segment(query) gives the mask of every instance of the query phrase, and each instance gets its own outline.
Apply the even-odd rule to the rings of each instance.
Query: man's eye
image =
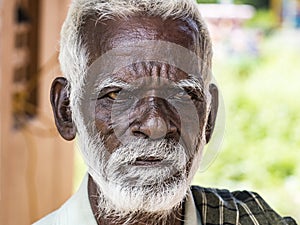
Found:
[[[106,96],[113,100],[115,100],[117,98],[119,91],[114,91],[109,93],[106,95]]]
[[[171,97],[174,99],[179,100],[191,100],[191,96],[186,92],[184,91],[180,91],[182,92],[179,92]]]

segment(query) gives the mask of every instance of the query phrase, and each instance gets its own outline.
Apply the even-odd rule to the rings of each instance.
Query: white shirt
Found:
[[[63,205],[59,209],[55,211],[43,218],[39,221],[32,225],[98,225],[94,217],[90,204],[88,194],[88,174],[84,178],[82,183],[78,191]],[[184,225],[201,225],[200,215],[196,209],[191,191],[190,192],[190,188],[186,199],[185,208],[185,220]]]

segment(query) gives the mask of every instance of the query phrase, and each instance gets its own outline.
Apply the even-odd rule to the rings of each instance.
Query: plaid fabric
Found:
[[[230,192],[227,190],[223,190],[199,187],[197,186],[192,186],[191,188],[197,209],[201,215],[202,225],[297,225],[296,221],[289,217],[282,218],[273,210],[267,204],[258,194],[252,192],[244,191]]]

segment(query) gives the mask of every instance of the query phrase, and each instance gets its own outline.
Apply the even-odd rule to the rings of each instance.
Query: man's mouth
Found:
[[[141,157],[137,158],[133,164],[135,166],[154,166],[159,164],[163,161],[162,160],[161,158],[153,157]]]

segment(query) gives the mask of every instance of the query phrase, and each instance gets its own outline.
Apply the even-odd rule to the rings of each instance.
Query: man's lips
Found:
[[[158,164],[162,162],[162,159],[161,158],[151,157],[141,157],[137,158],[133,164],[135,166],[153,166]]]

